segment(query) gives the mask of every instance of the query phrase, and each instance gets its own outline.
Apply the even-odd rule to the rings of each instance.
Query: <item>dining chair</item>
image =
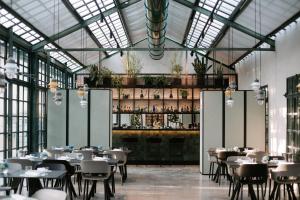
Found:
[[[85,200],[89,200],[96,192],[96,186],[99,181],[103,182],[104,186],[104,192],[105,200],[109,200],[112,194],[109,187],[109,182],[108,182],[111,175],[111,169],[107,162],[105,161],[82,160],[80,165],[81,167],[82,174],[82,178],[84,181],[83,199]],[[93,182],[91,188],[89,193],[89,187],[90,181]]]
[[[20,179],[12,178],[8,178],[7,186],[2,186],[0,187],[0,191],[5,191],[7,196],[10,195],[10,191],[12,190],[16,193],[18,189],[20,183]],[[18,163],[8,163],[7,166],[8,173],[12,173],[14,172],[22,169],[22,165]]]
[[[67,199],[67,195],[66,192],[58,190],[52,189],[41,189],[37,191],[31,196],[34,198],[40,200],[47,200],[51,199],[60,200],[65,200]]]
[[[271,162],[276,160],[283,161],[285,160],[285,157],[283,156],[268,156],[268,162]],[[269,169],[269,185],[268,183],[269,187],[269,197],[270,197],[272,185],[271,170],[273,169]],[[284,191],[285,189],[285,184],[284,186]],[[265,190],[266,192],[266,187]]]
[[[64,160],[56,160],[46,159],[48,160],[43,160],[42,164],[46,165],[48,164],[52,164],[57,165],[55,164],[60,164],[64,165],[65,169],[67,172],[65,178],[65,183],[66,191],[68,192],[71,199],[73,198],[73,194],[76,199],[77,195],[75,191],[74,187],[72,183],[71,177],[75,174],[75,167],[71,165],[68,161]],[[81,185],[79,183],[78,187],[80,192]]]
[[[231,199],[238,199],[238,198],[241,192],[241,197],[243,197],[243,187],[244,185],[248,185],[248,191],[250,195],[251,199],[259,199],[259,185],[261,188],[261,197],[264,198],[264,189],[263,185],[267,183],[268,175],[268,168],[267,164],[241,164],[236,170],[234,174],[234,178],[236,182],[236,185],[233,193]],[[257,187],[257,193],[256,196],[254,190],[253,186],[256,185]]]
[[[79,153],[83,155],[83,160],[92,160],[92,155],[94,154],[93,150],[89,150],[85,149],[86,150],[73,150],[73,153]]]
[[[111,158],[116,159],[118,161],[117,166],[119,169],[121,177],[121,184],[122,184],[126,181],[127,177],[127,165],[126,167],[127,161],[127,155],[124,151],[120,150],[110,150],[108,151],[104,151],[104,154],[110,154],[111,156]]]
[[[284,188],[284,192],[286,190],[290,199],[297,199],[294,192],[293,184],[298,184],[298,188],[300,191],[299,187],[300,181],[300,163],[288,163],[282,164],[284,163],[280,164],[279,164],[277,168],[273,170],[271,170],[271,178],[274,182],[274,185],[271,194],[270,193],[269,199],[280,199],[281,195],[280,193],[281,191],[281,187],[282,185],[287,186]]]
[[[209,170],[209,178],[213,177],[211,178],[213,178],[214,173],[215,175],[215,171],[214,168],[216,163],[217,165],[216,149],[217,148],[209,148],[207,154],[208,152],[208,156]]]
[[[13,158],[9,158],[8,160],[7,158],[7,163],[16,163],[21,165],[23,170],[24,170],[28,167],[30,167],[32,169],[34,167],[34,163],[31,160],[27,159]],[[15,185],[19,185],[19,194],[21,194],[23,188],[24,182],[24,178],[20,178],[22,179],[14,179],[13,182],[14,187]],[[28,179],[25,179],[27,183],[26,186],[27,184],[27,191],[28,189]]]
[[[234,182],[234,173],[236,169],[232,167],[230,167],[227,163],[228,174],[230,183],[229,187],[228,196],[230,196],[232,190],[233,193],[235,185]],[[235,162],[239,160],[248,161],[250,161],[250,158],[245,156],[229,156],[228,158],[227,156],[227,161],[230,162]]]
[[[262,162],[263,157],[268,155],[266,152],[262,151],[256,151],[248,153],[247,154],[246,156],[252,158],[256,160],[257,163]]]

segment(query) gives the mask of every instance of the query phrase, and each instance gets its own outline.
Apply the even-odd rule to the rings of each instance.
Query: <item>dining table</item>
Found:
[[[8,178],[27,179],[28,181],[28,186],[29,196],[33,195],[36,191],[43,188],[43,187],[39,179],[63,179],[66,174],[66,171],[64,170],[47,170],[43,171],[39,170],[25,170],[9,171],[8,169],[7,173],[0,173],[0,178]]]

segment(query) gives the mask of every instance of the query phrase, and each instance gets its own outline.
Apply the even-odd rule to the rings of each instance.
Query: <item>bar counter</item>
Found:
[[[193,129],[113,129],[113,146],[117,147],[124,146],[129,148],[132,152],[128,157],[128,163],[131,164],[199,164],[199,139],[200,135],[199,130]]]

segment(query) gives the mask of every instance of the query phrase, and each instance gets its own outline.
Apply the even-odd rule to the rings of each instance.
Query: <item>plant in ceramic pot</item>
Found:
[[[106,67],[100,67],[100,73],[102,77],[103,82],[103,86],[108,87],[110,87],[112,83],[112,74],[113,72],[109,69]]]
[[[188,91],[184,89],[180,90],[180,92],[182,99],[187,99],[188,95]]]
[[[131,52],[130,54],[128,51],[126,56],[123,56],[123,65],[125,69],[125,71],[127,75],[127,84],[133,86],[136,84],[136,80],[137,76],[141,71],[142,67],[142,64],[140,60],[136,55],[136,54]]]
[[[181,75],[183,68],[178,62],[177,64],[177,54],[176,52],[171,60],[171,73],[173,76],[172,85],[181,85]]]
[[[215,87],[220,88],[224,87],[223,86],[223,67],[220,65],[221,66],[217,67],[214,74],[216,75],[215,82]]]
[[[112,79],[112,86],[115,88],[121,88],[122,86],[122,82],[123,78],[119,76],[113,76]]]
[[[99,87],[102,83],[103,80],[101,75],[100,68],[99,66],[95,65],[90,65],[88,69],[89,69],[89,76],[87,80],[86,78],[86,82],[90,88],[97,87]]]
[[[204,87],[205,83],[205,75],[207,67],[207,61],[206,59],[206,63],[204,58],[203,56],[201,61],[197,55],[196,58],[195,58],[193,63],[192,64],[197,75],[197,85],[201,87]]]

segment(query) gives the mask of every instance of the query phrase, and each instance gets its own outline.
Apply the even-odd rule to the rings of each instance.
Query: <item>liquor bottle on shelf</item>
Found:
[[[172,99],[173,99],[172,89],[170,89],[170,93],[169,98]]]
[[[140,97],[142,100],[144,98],[143,91],[144,90],[141,90]]]

